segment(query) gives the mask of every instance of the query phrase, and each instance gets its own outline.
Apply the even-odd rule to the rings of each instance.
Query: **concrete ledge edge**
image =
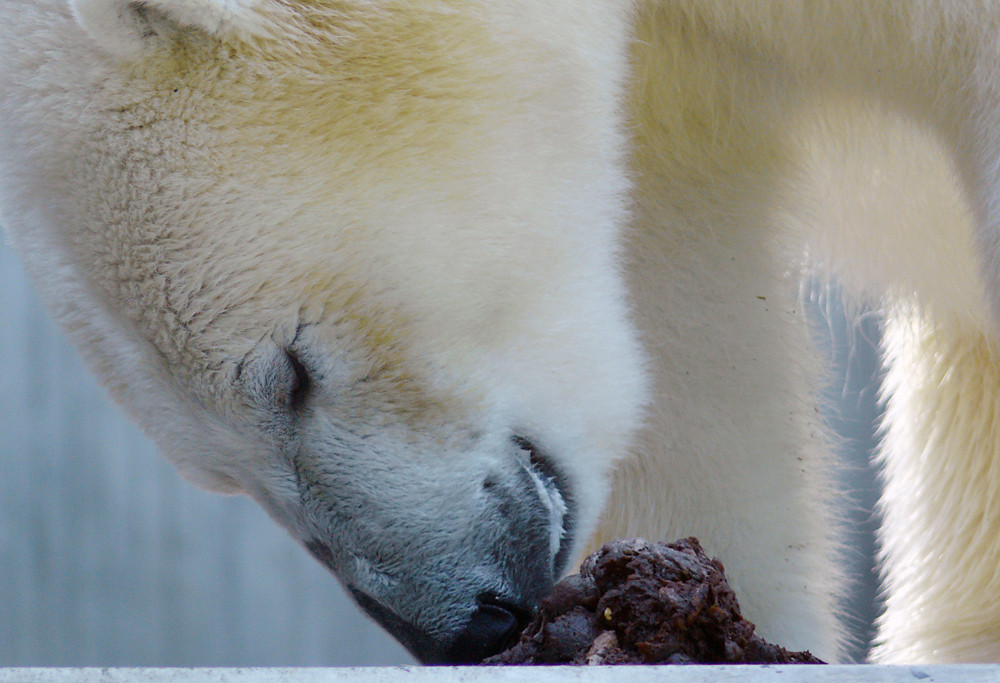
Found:
[[[1000,665],[983,665],[886,666],[876,665],[800,665],[744,666],[730,665],[571,667],[564,666],[510,667],[355,667],[333,668],[47,668],[25,667],[0,668],[0,683],[172,683],[182,681],[213,683],[343,683],[363,681],[367,683],[425,683],[448,682],[475,683],[510,683],[527,680],[551,683],[698,683],[738,681],[772,683],[823,683],[837,681],[855,681],[862,683],[1000,683]]]

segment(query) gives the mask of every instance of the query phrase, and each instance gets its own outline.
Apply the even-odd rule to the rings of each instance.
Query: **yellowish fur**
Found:
[[[880,454],[885,473],[885,491],[881,505],[885,528],[882,549],[884,571],[889,581],[886,612],[881,621],[879,653],[884,660],[941,662],[996,660],[1000,655],[1000,577],[997,573],[1000,557],[997,532],[1000,527],[1000,459],[993,454],[1000,439],[1000,405],[997,390],[1000,385],[1000,359],[995,338],[982,330],[913,305],[901,305],[892,311],[886,330],[886,350],[891,364],[885,383],[888,430]]]

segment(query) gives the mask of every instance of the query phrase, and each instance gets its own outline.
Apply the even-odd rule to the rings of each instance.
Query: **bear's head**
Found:
[[[9,0],[0,34],[0,196],[2,217],[44,297],[108,388],[191,480],[213,489],[249,494],[337,576],[363,607],[425,662],[472,662],[501,648],[583,546],[606,497],[611,467],[627,448],[645,394],[641,354],[628,318],[619,259],[627,189],[619,94],[625,70],[627,3],[550,3],[484,0],[69,0]]]

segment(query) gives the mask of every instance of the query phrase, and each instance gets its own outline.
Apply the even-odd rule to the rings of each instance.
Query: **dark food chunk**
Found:
[[[544,600],[536,617],[512,648],[486,660],[484,664],[550,664],[823,663],[808,652],[791,652],[767,642],[754,633],[754,625],[742,618],[735,595],[725,578],[722,564],[706,556],[696,538],[689,538],[670,544],[650,543],[642,539],[621,539],[608,544],[584,560],[580,574],[568,576],[556,585],[551,596]]]

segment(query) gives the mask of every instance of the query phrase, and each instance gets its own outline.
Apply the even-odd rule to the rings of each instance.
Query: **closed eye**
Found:
[[[290,409],[295,410],[299,409],[304,403],[309,393],[311,382],[309,374],[305,367],[294,352],[290,349],[285,350],[287,359],[294,373],[294,378],[288,393],[287,404]]]

